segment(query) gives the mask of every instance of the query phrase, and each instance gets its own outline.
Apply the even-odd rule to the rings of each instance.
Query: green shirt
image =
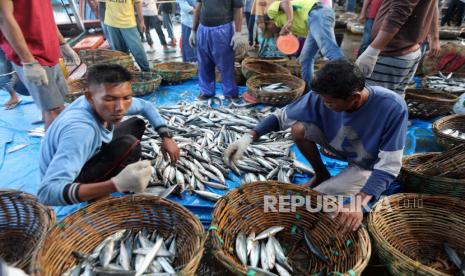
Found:
[[[293,21],[291,31],[294,35],[301,37],[307,37],[308,31],[308,15],[313,6],[319,1],[317,0],[294,0],[290,2],[294,12]],[[283,27],[287,22],[287,16],[284,12],[279,10],[281,1],[275,1],[268,9],[268,17],[275,22],[276,26]]]

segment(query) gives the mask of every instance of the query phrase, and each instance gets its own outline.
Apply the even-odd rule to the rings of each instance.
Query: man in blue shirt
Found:
[[[179,148],[173,140],[164,120],[150,103],[141,99],[132,97],[131,80],[131,74],[122,66],[114,64],[99,64],[89,68],[87,78],[88,83],[87,92],[70,105],[60,114],[47,131],[42,144],[39,160],[41,182],[38,193],[39,200],[43,203],[49,205],[67,205],[95,199],[105,196],[113,192],[130,192],[139,193],[144,191],[150,180],[152,172],[150,161],[139,161],[141,154],[140,140],[145,130],[145,123],[142,119],[134,117],[120,123],[124,116],[138,114],[144,116],[158,133],[162,140],[162,149],[169,154],[170,158],[173,163],[179,159]]]
[[[315,170],[315,176],[307,185],[324,194],[348,196],[355,195],[355,209],[350,209],[347,205],[341,208],[339,224],[344,231],[356,230],[363,220],[362,207],[373,199],[377,199],[396,177],[400,170],[408,118],[408,111],[405,103],[401,97],[392,91],[378,86],[366,87],[363,75],[359,68],[346,60],[337,60],[330,62],[317,73],[312,83],[312,91],[267,118],[256,126],[251,132],[229,146],[225,153],[225,163],[233,162],[241,157],[252,141],[269,132],[292,128],[292,136],[297,146]],[[348,162],[349,166],[337,175],[331,177],[319,154],[317,144]]]

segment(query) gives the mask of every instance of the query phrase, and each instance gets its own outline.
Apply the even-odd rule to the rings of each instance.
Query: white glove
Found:
[[[28,274],[27,274],[22,270],[21,269],[9,266],[7,266],[7,271],[6,276],[28,276]]]
[[[244,36],[242,36],[241,32],[235,32],[231,40],[230,45],[232,48],[233,46],[233,50],[237,50],[236,49],[245,47],[247,44],[246,37]]]
[[[251,135],[250,134],[246,134],[243,136],[238,140],[228,146],[224,153],[224,160],[226,164],[230,165],[231,163],[236,161],[242,158],[249,145],[252,143],[253,139]]]
[[[192,30],[189,37],[189,45],[193,48],[195,48],[196,44],[196,31],[194,31]]]
[[[43,67],[36,61],[32,61],[34,62],[22,63],[22,64],[24,76],[25,76],[26,80],[37,86],[48,85],[48,80],[47,73]]]
[[[373,71],[377,61],[379,55],[381,51],[370,46],[358,57],[358,58],[356,62],[356,66],[357,64],[365,77],[370,77]]]
[[[68,62],[77,65],[79,65],[81,62],[79,55],[69,46],[70,45],[66,43],[60,46],[61,52],[62,57]]]
[[[145,160],[134,163],[127,166],[117,175],[110,180],[114,183],[116,189],[120,192],[129,192],[140,193],[144,191],[149,183],[153,169],[149,160]]]

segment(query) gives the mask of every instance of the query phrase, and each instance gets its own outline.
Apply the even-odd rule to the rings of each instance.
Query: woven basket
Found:
[[[453,137],[449,135],[447,135],[441,132],[446,129],[451,129],[458,130],[463,134],[465,131],[465,115],[450,115],[437,120],[433,124],[432,128],[434,133],[436,137],[436,142],[441,145],[447,148],[450,148],[456,145],[465,143],[465,140]]]
[[[412,154],[404,157],[402,163],[402,168],[398,178],[405,192],[420,193],[444,195],[465,199],[465,179],[455,179],[446,177],[429,175],[419,172],[417,172],[413,169],[420,164],[440,153],[418,153],[416,154]]]
[[[202,225],[198,219],[184,207],[176,203],[156,196],[139,194],[120,197],[111,197],[100,200],[80,209],[66,218],[50,231],[46,238],[43,246],[35,258],[34,267],[38,275],[60,275],[75,264],[77,260],[70,254],[74,251],[89,253],[107,237],[119,230],[126,229],[131,229],[138,231],[144,227],[151,232],[156,229],[165,239],[172,234],[176,235],[178,253],[174,262],[174,267],[183,267],[181,271],[182,275],[194,275],[203,253],[203,247],[206,236]]]
[[[246,81],[245,77],[242,74],[241,68],[241,64],[238,62],[236,62],[235,65],[235,78],[237,85],[245,85]],[[216,68],[215,73],[215,81],[217,82],[221,82],[221,73]]]
[[[450,114],[453,106],[458,99],[458,97],[449,93],[441,92],[431,89],[424,88],[420,89],[406,89],[405,100],[409,109],[409,115],[412,117],[426,119]]]
[[[246,84],[248,88],[248,92],[262,103],[272,105],[283,105],[287,104],[291,102],[302,95],[305,89],[305,82],[301,79],[291,75],[273,74],[268,74],[264,75],[258,75],[251,78],[247,80]],[[262,85],[271,84],[274,83],[282,83],[288,86],[292,89],[290,92],[278,92],[274,93],[261,91],[260,88]]]
[[[91,49],[87,50],[81,50],[79,53],[81,60],[88,66],[95,64],[105,63],[110,64],[118,64],[124,67],[129,70],[134,70],[134,62],[132,58],[127,54],[123,52],[113,50],[105,49]]]
[[[279,65],[286,67],[285,66],[288,64],[289,60],[287,57],[281,57],[283,58],[278,57],[274,58],[262,58],[257,56],[253,57],[254,56],[250,56],[245,59],[245,60],[252,61],[252,60],[259,61],[263,61],[270,62]]]
[[[293,75],[300,78],[301,76],[301,66],[298,60],[296,59],[292,59],[287,62],[285,66],[291,73]]]
[[[68,94],[64,96],[64,101],[68,103],[72,102],[81,96],[86,92],[87,88],[87,79],[85,78],[75,80],[67,82],[68,88]]]
[[[133,71],[132,73],[131,71],[132,77],[131,85],[133,96],[143,96],[147,94],[151,93],[158,89],[158,88],[162,81],[162,77],[153,72],[147,72]]]
[[[306,189],[297,185],[280,183],[271,181],[246,184],[231,191],[217,202],[215,206],[210,233],[214,255],[223,265],[236,275],[254,275],[248,273],[247,267],[243,266],[238,259],[234,250],[236,235],[241,232],[248,234],[253,232],[258,233],[272,226],[282,226],[286,228],[275,236],[286,251],[287,249],[290,264],[294,270],[293,275],[301,271],[300,265],[309,265],[312,271],[298,274],[308,275],[322,270],[325,265],[328,272],[337,271],[342,273],[341,275],[360,275],[367,265],[371,255],[371,246],[368,232],[363,228],[342,237],[336,229],[336,222],[327,215],[321,212],[308,212],[304,206],[296,207],[296,212],[265,212],[264,196],[290,196],[295,195],[310,199],[312,208],[317,208],[322,201],[317,202],[318,192]],[[309,255],[303,238],[303,230],[307,231],[311,238],[329,259],[328,266],[318,260],[313,254]],[[352,246],[350,250],[346,247],[347,240],[352,240]],[[340,256],[336,256],[330,250],[330,245]]]
[[[22,269],[28,271],[31,260],[42,245],[47,232],[55,222],[55,215],[51,210],[38,202],[36,197],[23,192],[12,190],[0,190],[0,257],[10,264]]]
[[[439,30],[439,38],[445,40],[453,40],[457,39],[461,32],[461,27],[457,27],[442,26]]]
[[[290,71],[284,67],[267,61],[248,59],[246,59],[242,62],[241,67],[242,73],[247,80],[255,76],[260,75],[276,74],[287,75],[291,75]]]
[[[392,275],[458,275],[452,272],[447,272],[424,265],[439,258],[444,261],[448,259],[443,247],[444,242],[450,245],[461,254],[465,248],[465,201],[444,196],[436,196],[413,194],[396,194],[382,199],[374,206],[368,221],[369,228],[375,248],[382,263],[386,265]]]
[[[190,79],[197,74],[197,66],[193,64],[189,63],[177,62],[168,62],[166,63],[160,63],[155,65],[154,70],[159,75],[162,77],[164,83],[177,83],[185,81]]]

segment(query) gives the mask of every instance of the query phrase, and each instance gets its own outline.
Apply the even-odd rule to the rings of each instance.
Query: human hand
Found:
[[[250,134],[246,134],[243,136],[238,140],[228,146],[224,153],[224,160],[227,165],[230,165],[231,163],[236,161],[242,158],[249,145],[252,143],[253,139],[251,135]]]
[[[141,33],[145,33],[146,31],[146,27],[144,23],[140,23],[139,26],[139,30]]]
[[[26,80],[30,82],[35,85],[39,86],[48,85],[48,79],[47,74],[45,70],[37,61],[33,61],[33,62],[22,63],[24,76],[25,76]]]
[[[114,184],[117,191],[122,192],[129,192],[140,193],[144,191],[148,184],[151,178],[153,171],[150,161],[144,160],[145,161],[140,161],[128,165],[117,175],[110,179]]]
[[[241,32],[235,32],[231,40],[230,44],[231,48],[232,46],[234,51],[235,50],[245,47],[247,44],[246,38],[243,36],[242,36]]]
[[[381,51],[381,50],[374,48],[370,45],[358,58],[356,62],[356,63],[359,67],[365,77],[369,77],[372,73],[376,64],[378,57]]]
[[[439,55],[440,49],[440,43],[439,39],[435,39],[436,38],[432,39],[428,39],[429,47],[429,57],[435,57]]]
[[[280,35],[286,35],[290,33],[291,33],[292,25],[292,21],[289,21],[281,28]]]
[[[196,31],[192,30],[189,37],[189,45],[193,48],[195,48],[196,44]]]
[[[171,162],[172,166],[173,165],[179,160],[180,156],[180,152],[179,148],[175,142],[170,138],[164,138],[162,139],[161,148],[164,154],[168,154],[170,158]]]

